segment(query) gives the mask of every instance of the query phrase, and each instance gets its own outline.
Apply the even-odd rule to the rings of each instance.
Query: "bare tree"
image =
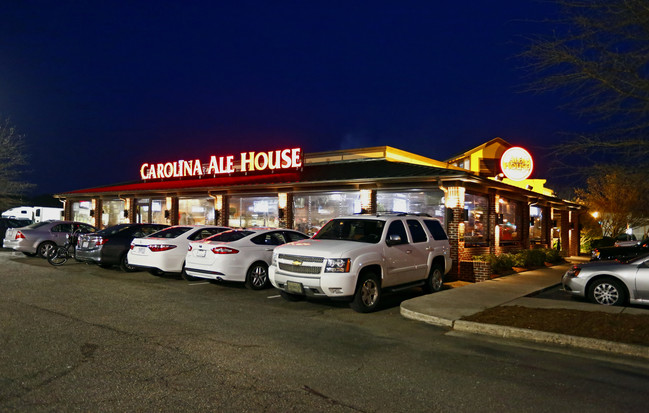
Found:
[[[17,131],[8,118],[0,119],[0,210],[4,210],[16,204],[24,193],[33,187],[33,185],[22,180],[21,177],[27,164],[25,149],[25,137]]]
[[[553,0],[561,7],[560,19],[550,22],[554,29],[551,35],[532,38],[528,49],[523,55],[533,78],[528,90],[536,92],[560,91],[565,93],[568,101],[567,106],[581,116],[593,122],[595,132],[568,138],[565,143],[555,148],[555,154],[567,164],[574,168],[577,157],[584,167],[605,162],[621,163],[627,161],[645,160],[649,153],[649,48],[649,2],[645,0]]]

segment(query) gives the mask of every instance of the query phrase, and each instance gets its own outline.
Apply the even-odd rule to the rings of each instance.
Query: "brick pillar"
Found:
[[[218,220],[217,221],[217,225],[222,226],[228,226],[229,218],[229,212],[230,206],[229,208],[230,197],[226,194],[222,195],[222,209]]]
[[[522,249],[530,249],[530,206],[525,203],[521,203],[522,209],[522,222],[520,226],[521,230],[521,238],[520,240]]]
[[[128,222],[131,223],[136,223],[137,221],[137,198],[133,197],[128,199],[130,199],[130,204],[128,210]]]
[[[287,193],[287,204],[285,210],[286,229],[294,229],[294,222],[293,199],[293,194],[294,193],[291,192]]]
[[[542,210],[541,239],[541,243],[547,248],[551,248],[551,232],[552,228],[551,221],[552,221],[551,216],[551,207],[544,207]]]
[[[73,201],[71,200],[66,200],[65,204],[64,205],[64,220],[68,220],[68,221],[72,220],[72,207]]]
[[[496,255],[500,254],[500,245],[499,240],[496,236],[497,223],[497,219],[496,206],[498,202],[494,191],[488,194],[488,237],[489,253]]]
[[[179,200],[177,196],[172,196],[171,199],[171,206],[169,220],[170,218],[170,225],[178,225],[179,221]]]
[[[449,239],[450,249],[450,254],[453,264],[451,270],[451,274],[458,277],[460,273],[460,261],[464,253],[464,240],[460,233],[460,224],[462,223],[463,207],[446,208],[446,218],[447,234]]]
[[[579,217],[579,213],[576,211],[571,211],[569,214],[571,228],[570,233],[569,256],[578,256],[580,252],[580,238]]]
[[[570,256],[570,225],[569,212],[566,210],[560,210],[560,218],[561,226],[560,233],[561,251],[560,249],[561,256]]]
[[[98,199],[95,199],[95,207],[93,211],[94,216],[93,223],[92,225],[96,227],[94,228],[101,229],[102,227],[102,222],[103,204],[102,200],[100,198],[96,198]]]

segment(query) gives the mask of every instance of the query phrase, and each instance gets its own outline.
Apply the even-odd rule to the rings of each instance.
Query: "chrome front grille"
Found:
[[[300,255],[284,254],[280,253],[278,256],[278,265],[279,269],[288,273],[303,274],[308,274],[312,275],[321,273],[322,265],[325,259],[322,257],[304,256]]]
[[[325,260],[324,259],[323,257],[319,257],[305,256],[285,254],[279,254],[278,258],[283,260],[292,261],[299,261],[303,263],[321,263]]]
[[[321,270],[321,266],[308,266],[296,265],[285,263],[280,262],[279,267],[280,269],[288,272],[306,274],[319,274]]]

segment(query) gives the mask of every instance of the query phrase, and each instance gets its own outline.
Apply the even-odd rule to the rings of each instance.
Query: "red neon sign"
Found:
[[[205,175],[229,174],[237,171],[234,160],[234,155],[220,156],[212,155],[208,163],[204,164],[198,159],[192,160],[180,160],[171,162],[151,164],[143,163],[140,168],[140,175],[143,180],[176,178],[181,177],[195,177]],[[263,152],[246,152],[240,153],[239,164],[239,171],[244,172],[296,168],[302,166],[301,148],[293,148]]]

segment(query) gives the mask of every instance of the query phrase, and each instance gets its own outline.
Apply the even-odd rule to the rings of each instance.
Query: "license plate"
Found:
[[[199,257],[205,257],[206,255],[206,250],[197,250],[196,252],[196,256]]]
[[[144,255],[146,252],[146,247],[137,247],[134,249],[134,253],[140,255]]]
[[[301,283],[291,282],[293,281],[287,281],[286,288],[287,288],[287,292],[299,294],[303,294],[304,293],[303,286]]]
[[[82,248],[88,248],[89,243],[88,241],[84,241],[83,243],[82,241]]]

